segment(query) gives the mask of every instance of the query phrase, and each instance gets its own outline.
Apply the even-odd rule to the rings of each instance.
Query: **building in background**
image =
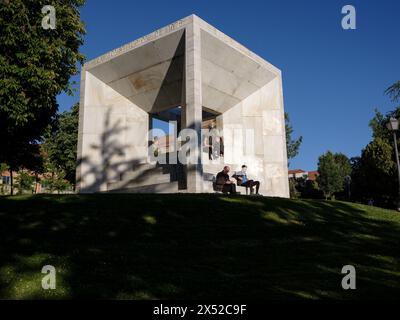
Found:
[[[1,177],[0,182],[0,194],[5,195],[7,195],[11,193],[11,175],[9,171],[8,170],[0,173]],[[37,176],[32,172],[28,172],[29,175],[35,178],[35,180],[30,189],[31,190],[24,190],[21,192],[30,194],[31,193],[41,193],[45,192],[45,186],[42,185],[41,181],[43,178],[42,174]],[[13,182],[14,194],[21,193],[18,187],[18,183],[19,173],[18,171],[13,171]]]
[[[305,180],[316,181],[317,178],[319,174],[318,171],[315,170],[311,171],[307,171],[300,169],[294,169],[288,171],[288,177],[291,178],[297,179],[300,178],[304,178]]]

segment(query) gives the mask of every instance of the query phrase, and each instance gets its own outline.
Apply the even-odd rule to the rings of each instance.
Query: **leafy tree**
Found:
[[[84,4],[84,0],[54,0],[50,2],[56,11],[56,29],[43,29],[41,23],[44,16],[41,11],[44,6],[50,4],[45,0],[2,0],[0,7],[0,134],[2,140],[2,152],[0,156],[0,162],[8,163],[11,172],[17,170],[22,166],[26,167],[30,165],[25,160],[27,154],[35,154],[32,149],[36,149],[44,131],[57,111],[56,96],[64,91],[72,95],[73,83],[70,82],[70,77],[78,72],[77,64],[83,62],[84,56],[78,51],[83,42],[84,28],[78,9]]]
[[[289,186],[290,198],[295,199],[295,198],[299,198],[300,194],[300,191],[298,191],[298,183],[297,179],[293,178],[289,178]]]
[[[386,115],[384,115],[376,109],[374,117],[370,121],[369,125],[372,130],[372,135],[373,139],[378,138],[384,139],[388,142],[393,143],[393,137],[391,132],[387,129],[386,125],[391,117],[400,118],[400,107],[396,107],[393,111],[388,112]]]
[[[348,157],[342,153],[335,153],[334,156],[335,163],[339,164],[338,165],[340,170],[340,174],[343,180],[346,176],[347,176],[351,174],[351,166],[350,161]]]
[[[381,172],[385,174],[389,174],[394,168],[394,164],[391,158],[392,150],[392,146],[383,139],[377,138],[370,142],[367,146],[362,152],[362,158],[364,162],[370,169],[377,168]]]
[[[8,163],[7,161],[8,169],[10,174],[10,178],[11,196],[14,192],[14,178],[13,173],[21,169],[28,169],[34,172],[42,172],[42,159],[40,155],[40,146],[37,142],[29,143],[24,144],[17,141],[15,142],[19,147],[13,146],[13,152],[7,156]]]
[[[319,186],[317,181],[307,180],[306,179],[304,186],[304,187],[301,192],[302,199],[303,198],[321,199],[325,196],[324,195],[322,191]]]
[[[319,175],[317,179],[319,187],[323,192],[326,198],[334,196],[334,193],[339,192],[343,190],[343,185],[344,181],[343,179],[343,175],[341,171],[341,164],[336,161],[335,156],[332,152],[329,151],[319,157],[318,165],[318,169]]]
[[[341,153],[336,153],[334,154],[335,162],[339,165],[340,173],[343,185],[343,189],[335,194],[335,197],[343,199],[350,200],[351,176],[352,169],[351,164],[349,158],[345,155]]]
[[[65,172],[59,169],[54,169],[54,171],[46,173],[46,178],[42,180],[42,184],[47,187],[51,194],[55,191],[58,193],[65,191],[71,188],[71,186],[69,182],[65,179]]]
[[[372,141],[361,151],[361,157],[352,158],[352,188],[352,198],[357,201],[365,201],[372,198],[377,205],[387,207],[392,207],[397,196],[398,182],[396,172],[397,168],[394,149],[392,133],[387,129],[386,125],[391,117],[400,118],[400,106],[384,115],[376,109],[374,115],[369,124],[372,130]],[[400,100],[400,80],[387,89],[385,93],[395,102]],[[398,146],[400,148],[399,139]]]
[[[385,93],[390,97],[392,101],[396,101],[400,100],[400,81],[399,81],[395,83],[388,88],[386,89]]]
[[[75,104],[70,111],[67,111],[59,115],[53,123],[48,129],[44,137],[44,142],[42,147],[47,161],[52,164],[51,168],[52,170],[56,169],[65,173],[65,179],[69,181],[71,184],[75,184],[75,175],[77,156],[77,143],[78,133],[79,111],[79,104]]]
[[[290,122],[289,115],[286,111],[285,113],[285,121],[286,141],[287,155],[288,159],[292,159],[293,158],[299,153],[299,149],[302,142],[302,136],[298,137],[300,138],[295,139],[291,138],[294,131],[292,126]]]
[[[33,184],[35,180],[35,177],[31,175],[27,172],[24,170],[20,170],[18,177],[16,178],[17,182],[17,185],[19,193],[22,194],[25,190],[33,191]]]
[[[395,183],[397,182],[395,175],[396,166],[392,158],[393,153],[393,148],[389,142],[383,138],[377,137],[367,145],[365,149],[362,150],[361,157],[354,160],[352,164],[353,170],[352,175],[353,195],[356,200],[366,201],[368,199],[373,199],[378,205],[385,206],[391,206],[397,189]]]
[[[302,178],[290,178],[289,181],[289,186],[290,194],[291,198],[299,198],[297,197],[305,198],[320,199],[324,197],[323,193],[320,189],[317,182],[315,181],[309,180],[304,177],[300,177]]]
[[[0,174],[4,172],[9,170],[9,166],[5,163],[0,163]]]

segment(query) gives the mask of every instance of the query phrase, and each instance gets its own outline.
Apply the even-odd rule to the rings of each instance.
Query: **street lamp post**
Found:
[[[396,132],[399,128],[399,121],[395,118],[393,117],[392,116],[387,124],[387,128],[391,131],[393,132],[394,143],[395,149],[395,155],[397,164],[398,174],[398,185],[399,183],[398,190],[397,209],[399,212],[400,210],[400,164],[398,150],[397,145],[397,141]]]

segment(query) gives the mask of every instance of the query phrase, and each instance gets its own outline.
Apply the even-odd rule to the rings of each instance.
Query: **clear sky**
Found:
[[[374,108],[378,108],[384,113],[396,107],[383,93],[386,88],[400,79],[400,0],[379,1],[375,0],[353,1],[319,0],[312,1],[280,0],[245,1],[227,0],[170,0],[166,1],[100,0],[89,0],[80,13],[88,31],[82,51],[89,60],[193,13],[197,15],[282,70],[285,110],[289,113],[296,135],[303,135],[303,142],[299,155],[291,161],[290,167],[311,170],[316,168],[319,155],[328,150],[344,153],[350,157],[359,155],[362,148],[370,141],[371,133],[368,124],[374,113]],[[356,30],[343,30],[341,26],[342,6],[350,4],[356,8]],[[78,90],[73,98],[63,94],[58,97],[61,112],[68,109],[80,99]],[[79,88],[79,75],[75,79]]]

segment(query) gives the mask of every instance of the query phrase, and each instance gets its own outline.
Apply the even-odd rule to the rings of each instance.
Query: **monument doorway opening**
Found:
[[[156,135],[158,138],[159,147],[161,152],[169,153],[178,151],[176,149],[178,138],[179,132],[181,129],[181,124],[182,110],[181,106],[177,106],[172,108],[154,113],[149,113],[149,140],[152,141]]]
[[[207,154],[208,160],[215,160],[223,157],[224,153],[224,140],[223,136],[222,115],[216,111],[203,107],[202,112],[202,130],[203,132],[202,143],[203,159],[205,154]]]

